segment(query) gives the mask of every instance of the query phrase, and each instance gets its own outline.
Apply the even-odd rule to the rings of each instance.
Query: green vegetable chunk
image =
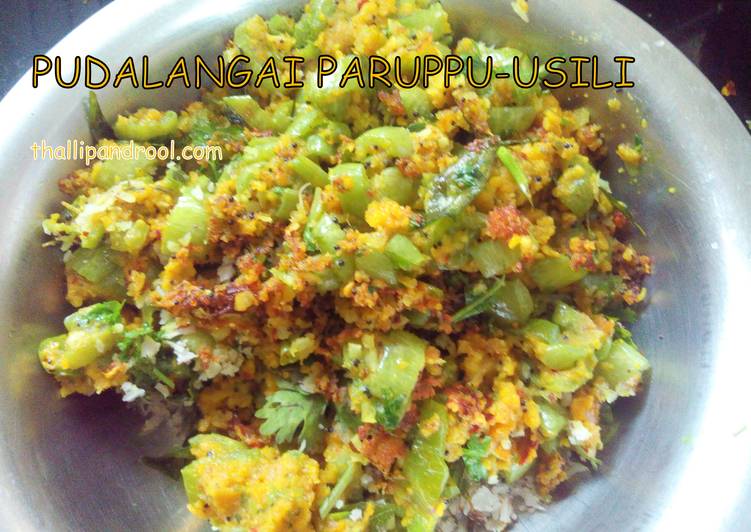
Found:
[[[340,254],[333,259],[330,267],[325,270],[319,275],[320,281],[319,288],[322,292],[335,291],[350,281],[354,275],[355,269],[355,261],[352,256],[344,254]]]
[[[120,139],[133,140],[139,142],[143,142],[155,140],[163,140],[175,136],[177,132],[178,120],[177,114],[173,111],[167,111],[163,113],[155,109],[140,109],[138,112],[127,117],[119,115],[113,127],[116,136]]]
[[[323,211],[323,206],[321,194],[321,189],[317,188],[315,191],[303,237],[307,245],[314,250],[319,250],[324,253],[335,254],[337,250],[339,242],[344,239],[345,235],[344,230],[339,226],[331,215]]]
[[[578,361],[586,357],[592,357],[601,346],[605,338],[605,333],[598,328],[590,317],[560,302],[556,308],[551,321],[540,319],[534,319],[525,327],[524,334],[527,339],[532,345],[535,354],[546,367],[555,370],[563,370],[572,368]]]
[[[64,375],[89,365],[105,355],[111,355],[114,348],[122,333],[122,326],[120,314],[123,305],[115,300],[82,308],[70,315],[63,321],[68,333],[49,338],[40,343],[38,355],[41,362],[47,372]]]
[[[398,234],[392,237],[387,244],[385,250],[386,256],[400,269],[408,271],[414,270],[420,267],[427,259],[411,241],[410,239],[403,235]]]
[[[596,374],[603,377],[608,383],[620,396],[628,396],[633,395],[643,373],[650,368],[649,361],[634,347],[622,339],[616,339],[613,343],[605,359],[598,364]]]
[[[361,90],[355,82],[347,83],[342,87],[339,83],[343,76],[348,65],[355,56],[348,55],[338,59],[336,68],[334,73],[323,78],[320,88],[318,85],[317,72],[309,71],[299,96],[301,100],[307,102],[313,106],[329,119],[340,121],[346,120],[354,94]]]
[[[439,2],[435,2],[425,9],[419,9],[408,15],[399,19],[399,22],[406,27],[415,30],[422,30],[432,33],[433,39],[437,41],[441,38],[451,33],[451,28],[448,19],[448,15]]]
[[[569,344],[563,342],[560,328],[555,324],[546,320],[536,319],[530,322],[525,329],[525,334],[530,340],[535,342],[534,347],[536,356],[548,367],[555,370],[569,369],[580,359],[588,355],[588,350],[586,346]]]
[[[369,155],[381,151],[385,152],[388,156],[398,158],[410,156],[413,152],[413,145],[411,134],[406,128],[389,126],[383,126],[366,131],[355,140],[355,155],[358,160],[363,160]]]
[[[402,205],[410,205],[415,199],[415,186],[411,179],[405,177],[396,167],[388,167],[378,174],[373,179],[372,186],[373,190],[377,197],[391,199]]]
[[[424,88],[417,86],[410,88],[400,89],[399,93],[402,104],[409,115],[413,117],[429,117],[433,109],[432,103],[428,94]]]
[[[567,425],[568,421],[564,411],[560,408],[549,403],[543,400],[538,400],[538,406],[540,417],[540,431],[546,440],[550,440],[556,437]]]
[[[480,42],[475,42],[468,51],[474,60],[474,69],[475,79],[482,80],[485,73],[485,62],[487,57],[492,57],[493,63],[493,74],[507,74],[511,77],[513,70],[513,62],[515,57],[519,57],[519,73],[522,80],[527,81],[532,78],[533,70],[533,64],[529,56],[517,49],[508,47],[496,48],[488,46]],[[529,88],[523,88],[518,86],[510,80],[506,81],[511,85],[514,103],[518,105],[528,105],[541,91],[539,83]]]
[[[109,159],[95,163],[92,169],[91,175],[92,179],[97,186],[103,189],[109,188],[122,181],[127,181],[137,179],[147,181],[151,181],[151,176],[156,172],[158,161],[149,158],[138,150],[136,156],[131,158],[117,158]]]
[[[94,285],[96,292],[104,297],[118,298],[125,296],[125,279],[122,264],[121,254],[103,246],[92,249],[80,248],[72,253],[66,264],[67,267]]]
[[[302,47],[309,43],[313,42],[321,31],[326,27],[327,17],[333,14],[336,9],[336,0],[312,0],[307,10],[301,17],[295,26],[294,31],[294,36],[297,42],[298,47]]]
[[[594,369],[597,362],[595,356],[589,356],[578,360],[572,368],[564,370],[553,370],[549,368],[541,368],[538,374],[533,376],[533,383],[547,391],[557,394],[566,393],[571,393],[577,390],[585,384],[592,378]]]
[[[378,502],[368,524],[368,532],[387,532],[397,530],[397,521],[401,511],[397,505],[384,502]]]
[[[286,129],[286,133],[294,137],[304,138],[311,134],[315,129],[326,121],[326,117],[316,108],[308,104],[303,104],[296,107],[294,116],[291,123]]]
[[[502,137],[509,137],[513,135],[527,131],[532,125],[536,117],[537,112],[534,107],[528,106],[522,106],[518,107],[495,107],[490,109],[488,123],[493,133]]]
[[[354,163],[345,163],[335,166],[329,170],[329,174],[332,180],[340,180],[347,189],[341,193],[341,202],[343,210],[348,213],[359,218],[363,217],[371,198],[369,194],[370,184],[365,168],[362,164]]]
[[[202,199],[203,193],[200,188],[196,187],[180,197],[168,216],[162,233],[161,250],[164,255],[175,254],[182,246],[191,246],[193,252],[200,254],[207,243],[209,215]]]
[[[587,271],[583,269],[574,269],[571,265],[571,260],[565,256],[545,258],[537,261],[530,267],[529,272],[532,278],[540,289],[548,292],[557,290],[570,285],[582,279],[587,275]]]
[[[402,489],[397,495],[398,501],[405,509],[406,530],[412,532],[429,532],[435,529],[438,518],[437,506],[442,502],[444,490],[449,480],[449,470],[444,458],[448,420],[446,406],[432,400],[425,402],[420,411],[420,421],[438,420],[437,430],[426,437],[418,432],[404,461],[403,470],[405,480]]]
[[[274,14],[267,22],[270,33],[276,35],[286,33],[291,35],[294,31],[295,21],[290,17],[278,14]]]
[[[490,308],[490,312],[503,323],[512,324],[523,324],[527,322],[534,308],[534,303],[531,294],[523,282],[518,279],[512,279],[506,281],[505,285],[497,291],[492,300]]]
[[[532,459],[534,460],[529,460],[523,463],[513,462],[509,470],[503,472],[504,479],[507,484],[511,484],[523,477],[532,466],[536,460]]]
[[[290,215],[297,207],[299,196],[299,191],[295,189],[283,187],[278,190],[279,199],[279,203],[275,212],[274,213],[274,218],[278,220],[288,220]]]
[[[372,251],[356,257],[355,262],[356,269],[365,273],[374,279],[380,279],[393,286],[397,285],[398,281],[394,264],[389,257],[384,252]]]
[[[272,136],[270,137],[261,137],[251,140],[243,150],[242,161],[246,163],[250,163],[265,162],[270,160],[274,157],[276,148],[279,143],[279,138]]]
[[[325,187],[329,182],[329,176],[320,166],[308,158],[302,155],[298,155],[289,163],[292,170],[301,178],[315,187]]]
[[[578,217],[583,217],[589,210],[593,204],[598,190],[599,176],[585,156],[577,155],[568,162],[567,166],[553,190],[553,195],[559,199],[566,207]]]
[[[136,254],[144,247],[148,239],[150,228],[148,224],[143,220],[139,219],[132,223],[127,227],[122,229],[118,228],[110,232],[110,244],[113,250]]]
[[[376,421],[391,431],[398,426],[409,405],[412,392],[425,363],[425,350],[427,346],[423,340],[412,334],[405,331],[396,331],[382,337],[382,352],[377,365],[369,375],[365,378],[364,383],[374,398],[376,409]]]
[[[469,254],[474,260],[483,276],[487,278],[496,276],[510,271],[519,261],[521,257],[521,252],[517,249],[510,249],[507,244],[499,241],[485,241],[469,247]]]
[[[278,106],[274,112],[262,108],[251,95],[238,95],[232,96],[224,97],[222,101],[232,111],[242,118],[245,123],[250,127],[263,131],[271,131],[275,133],[281,133],[290,125],[291,121],[292,102],[285,102],[285,104]]]

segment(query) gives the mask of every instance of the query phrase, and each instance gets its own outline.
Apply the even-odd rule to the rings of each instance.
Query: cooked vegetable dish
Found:
[[[430,531],[448,524],[453,507],[470,508],[474,527],[501,528],[509,520],[482,512],[489,502],[476,495],[501,487],[527,486],[547,501],[577,463],[592,466],[613,428],[612,402],[636,394],[649,364],[623,326],[643,299],[651,262],[626,241],[638,226],[596,167],[606,153],[605,138],[587,108],[563,109],[556,96],[536,86],[523,90],[508,79],[496,79],[485,89],[472,89],[462,74],[447,89],[439,76],[426,87],[375,89],[314,83],[319,53],[346,59],[374,55],[406,61],[429,54],[474,57],[478,68],[492,55],[496,72],[510,72],[514,56],[529,71],[530,58],[521,51],[454,37],[444,7],[429,0],[312,0],[298,20],[282,15],[250,18],[237,26],[223,57],[245,54],[258,66],[270,57],[301,56],[300,79],[314,79],[301,89],[278,89],[265,82],[242,91],[211,89],[179,112],[145,108],[106,123],[93,96],[88,115],[99,144],[126,142],[221,147],[223,160],[161,161],[145,158],[100,160],[59,180],[68,200],[42,226],[63,253],[68,302],[77,309],[64,320],[65,333],[44,340],[38,349],[42,366],[59,381],[62,395],[97,394],[112,389],[128,401],[190,410],[197,413],[181,471],[190,511],[221,530]],[[638,165],[642,150],[640,142],[618,148]]]

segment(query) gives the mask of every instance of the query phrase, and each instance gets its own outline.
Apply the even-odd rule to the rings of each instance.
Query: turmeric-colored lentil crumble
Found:
[[[145,159],[99,161],[60,180],[67,202],[44,222],[44,230],[63,251],[68,300],[77,310],[64,321],[66,332],[41,342],[40,362],[60,383],[62,396],[117,390],[127,402],[166,402],[199,412],[189,445],[193,458],[182,470],[190,511],[222,530],[295,531],[435,530],[450,503],[485,485],[529,483],[545,501],[576,461],[596,465],[615,399],[636,394],[648,364],[621,323],[643,299],[651,262],[625,241],[632,227],[627,209],[595,168],[606,152],[603,135],[586,108],[563,109],[554,95],[539,88],[521,89],[504,79],[475,90],[461,74],[445,89],[439,76],[428,87],[367,89],[315,83],[316,56],[327,53],[340,59],[377,54],[391,61],[433,54],[494,58],[497,71],[509,72],[515,55],[528,70],[529,58],[521,51],[453,37],[446,11],[433,0],[313,0],[300,19],[254,16],[238,25],[223,55],[228,60],[242,52],[258,66],[269,57],[303,56],[300,78],[312,80],[301,89],[276,89],[268,83],[242,91],[211,90],[179,112],[144,109],[118,117],[111,130],[92,105],[90,116],[103,144],[133,140],[139,143],[220,146],[222,161],[161,162]],[[618,154],[634,166],[642,158],[639,145],[620,145]]]

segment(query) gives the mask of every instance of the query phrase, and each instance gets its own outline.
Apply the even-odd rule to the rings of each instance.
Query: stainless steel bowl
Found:
[[[679,51],[637,17],[610,0],[532,0],[528,26],[512,13],[507,1],[466,0],[445,2],[457,29],[493,42],[518,44],[539,52],[598,54],[602,59],[620,55],[635,55],[633,101],[617,115],[604,110],[610,91],[590,91],[586,99],[614,143],[639,131],[640,111],[650,124],[642,133],[651,159],[636,187],[617,177],[615,160],[610,160],[606,170],[650,234],[642,244],[656,261],[649,306],[634,332],[653,364],[652,379],[643,396],[618,408],[624,428],[606,453],[602,469],[547,511],[523,518],[520,528],[531,530],[751,530],[751,409],[746,391],[751,377],[748,309],[751,296],[751,142],[748,133],[717,91]],[[139,463],[139,458],[152,443],[138,435],[139,417],[114,398],[57,399],[56,386],[39,368],[35,353],[38,340],[59,330],[65,309],[58,252],[42,249],[40,222],[59,199],[55,180],[78,166],[76,162],[32,161],[30,145],[43,139],[55,146],[71,138],[89,139],[81,106],[85,89],[63,90],[46,83],[33,91],[28,73],[0,104],[4,124],[0,144],[0,400],[0,528],[11,530],[151,530],[202,529],[203,525],[188,515],[180,486]],[[172,0],[157,2],[118,0],[90,18],[53,49],[51,55],[71,56],[91,54],[117,65],[128,55],[150,54],[153,66],[170,66],[178,55],[217,54],[233,26],[246,15],[294,9],[300,2],[233,0],[221,2]],[[174,106],[189,96],[186,92],[120,90],[99,95],[108,114],[154,100]],[[584,93],[571,91],[570,98],[584,100]]]

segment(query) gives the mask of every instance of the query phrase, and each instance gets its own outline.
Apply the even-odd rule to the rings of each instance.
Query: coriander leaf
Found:
[[[383,426],[388,430],[395,430],[399,425],[406,409],[406,398],[403,396],[393,396],[393,394],[386,394],[376,406],[376,422]]]
[[[256,412],[257,417],[265,420],[260,427],[260,433],[265,436],[274,435],[277,444],[285,444],[292,441],[299,429],[297,439],[300,443],[304,443],[307,449],[317,446],[322,436],[322,432],[319,426],[326,407],[326,401],[320,395],[312,395],[285,384],[286,388],[281,389],[268,397],[263,407]]]
[[[223,142],[236,140],[240,140],[243,135],[243,128],[235,124],[231,124],[222,127],[205,116],[199,116],[194,119],[193,123],[188,135],[191,144],[196,145],[207,145],[209,141],[214,140]]]
[[[113,325],[121,323],[121,311],[124,303],[116,301],[109,301],[93,305],[80,314],[76,314],[75,322],[80,327],[84,327],[90,324],[96,323],[104,325]]]
[[[144,337],[149,336],[157,340],[161,339],[159,333],[152,328],[148,323],[143,323],[139,328],[127,330],[123,333],[122,338],[116,345],[119,352],[119,356],[121,360],[126,361],[135,357],[140,356],[140,350]]]
[[[632,333],[627,329],[619,322],[615,324],[614,337],[616,339],[621,339],[625,341],[629,345],[634,348],[638,350],[638,348],[634,341],[632,337]]]
[[[491,440],[489,436],[486,436],[481,439],[476,435],[472,435],[463,451],[463,459],[466,471],[470,478],[474,481],[479,482],[484,481],[487,477],[488,473],[485,467],[482,463],[482,459],[488,455]]]
[[[129,373],[133,382],[142,387],[152,387],[159,381],[171,389],[175,389],[176,385],[174,378],[174,364],[172,360],[158,357],[163,338],[162,333],[153,329],[149,323],[143,323],[140,327],[126,330],[116,345],[118,359],[129,364]],[[143,342],[148,339],[151,343],[148,356],[144,356]]]

